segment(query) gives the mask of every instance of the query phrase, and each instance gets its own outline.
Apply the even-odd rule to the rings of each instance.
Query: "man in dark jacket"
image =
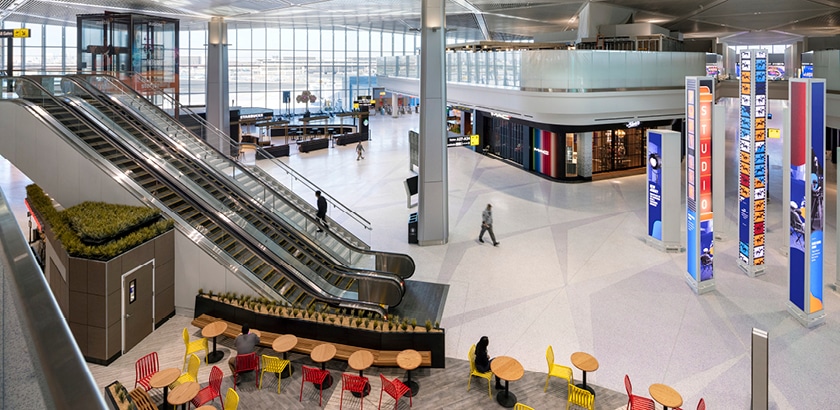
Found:
[[[321,195],[321,191],[316,191],[315,193],[317,200],[317,214],[318,222],[324,227],[328,227],[326,223],[327,202],[325,197]],[[317,232],[323,232],[323,230],[319,227]]]

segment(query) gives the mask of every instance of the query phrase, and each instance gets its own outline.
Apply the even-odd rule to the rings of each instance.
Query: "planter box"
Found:
[[[399,351],[407,349],[422,351],[431,351],[433,368],[445,368],[445,331],[426,333],[425,329],[421,331],[394,332],[378,331],[324,323],[260,313],[201,296],[197,295],[195,301],[194,318],[204,314],[239,324],[247,323],[255,329],[281,334],[293,334],[298,337],[354,346],[375,350],[386,350]]]

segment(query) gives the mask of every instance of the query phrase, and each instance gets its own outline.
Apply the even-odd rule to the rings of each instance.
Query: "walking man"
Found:
[[[494,234],[492,225],[493,223],[492,215],[491,204],[487,204],[486,208],[482,214],[482,224],[481,231],[479,237],[479,242],[484,243],[483,236],[486,230],[489,233],[494,246],[498,246],[500,242],[497,242]]]
[[[364,159],[363,154],[365,151],[365,150],[361,141],[359,141],[356,147],[357,157],[357,161],[361,160],[359,159]]]
[[[319,223],[324,227],[328,227],[326,222],[327,202],[325,197],[321,195],[321,191],[316,191],[315,193],[317,200],[317,213],[316,215]],[[316,232],[323,232],[323,230],[320,226]]]

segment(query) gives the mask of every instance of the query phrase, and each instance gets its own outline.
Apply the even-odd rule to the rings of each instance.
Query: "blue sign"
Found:
[[[648,207],[648,235],[658,240],[662,241],[662,224],[661,169],[662,135],[651,130],[648,137]]]

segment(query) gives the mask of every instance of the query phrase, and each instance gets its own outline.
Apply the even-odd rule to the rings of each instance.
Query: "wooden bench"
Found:
[[[331,343],[336,347],[336,351],[335,360],[348,360],[353,353],[359,350],[367,350],[373,353],[374,359],[372,366],[381,367],[398,367],[396,358],[400,351],[386,351],[370,349],[354,346],[335,343]],[[322,341],[298,337],[298,343],[292,351],[303,354],[309,355],[315,347],[325,342]],[[271,349],[273,342],[280,334],[265,331],[257,329],[261,332],[260,346]],[[191,321],[192,325],[202,329],[209,324],[221,320],[205,314],[203,314]],[[241,326],[231,322],[225,322],[229,325],[223,335],[229,338],[233,339],[241,333]],[[422,357],[421,366],[429,367],[432,363],[431,359],[431,351],[419,351]]]

